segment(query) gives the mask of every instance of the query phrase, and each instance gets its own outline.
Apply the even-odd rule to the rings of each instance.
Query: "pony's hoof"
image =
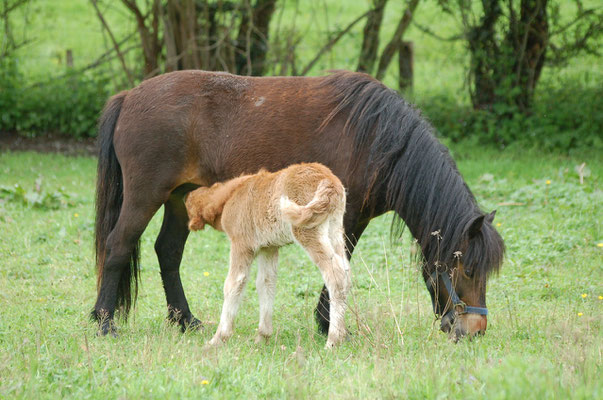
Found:
[[[111,323],[109,326],[102,324],[104,325],[99,326],[99,328],[96,333],[96,336],[99,337],[109,336],[115,338],[119,337],[118,336],[116,328]]]
[[[179,322],[182,333],[193,331],[201,330],[203,327],[203,325],[201,321],[193,316],[191,316],[191,317],[188,321],[182,320]]]

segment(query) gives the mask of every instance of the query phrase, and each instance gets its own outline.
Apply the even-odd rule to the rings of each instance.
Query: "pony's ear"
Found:
[[[480,215],[471,221],[467,230],[467,232],[469,239],[473,238],[474,237],[480,232],[484,222],[486,215]]]
[[[496,210],[493,211],[485,216],[486,221],[491,224],[493,224],[492,223],[494,219],[496,214]]]

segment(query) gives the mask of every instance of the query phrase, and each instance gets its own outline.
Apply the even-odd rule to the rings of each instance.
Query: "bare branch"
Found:
[[[370,10],[369,10],[357,18],[349,24],[346,28],[341,31],[331,39],[321,48],[313,59],[306,66],[299,75],[303,75],[302,76],[306,75],[309,71],[322,56],[328,51],[344,36],[360,21],[364,18],[369,14]]]
[[[382,79],[394,55],[401,45],[403,35],[413,19],[414,12],[420,0],[410,0],[407,6],[392,38],[383,51],[379,62],[376,77],[379,81]]]
[[[116,40],[113,34],[97,4],[97,0],[90,0],[90,1],[95,9],[98,17],[108,34],[113,44],[113,46],[119,59],[123,69],[126,75],[131,86],[134,86],[134,80],[131,73],[127,67],[124,56],[120,49],[119,43]]]

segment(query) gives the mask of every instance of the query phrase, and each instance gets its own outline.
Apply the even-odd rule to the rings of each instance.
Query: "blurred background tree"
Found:
[[[567,150],[577,146],[603,147],[601,107],[602,89],[599,53],[603,14],[597,0],[369,0],[349,2],[330,0],[61,0],[52,4],[38,0],[0,0],[0,131],[35,136],[57,133],[79,137],[94,136],[96,117],[110,93],[130,87],[157,74],[184,69],[202,69],[248,75],[320,75],[330,68],[352,69],[373,75],[420,106],[441,134],[451,140],[471,140],[503,146],[520,143]]]
[[[583,52],[599,56],[598,49],[603,26],[603,13],[595,8],[586,8],[581,0],[576,0],[576,11],[569,21],[561,18],[560,1],[546,0],[481,0],[481,7],[473,2],[465,0],[439,0],[443,11],[456,17],[462,28],[462,33],[458,37],[466,41],[471,57],[468,73],[468,78],[471,85],[470,92],[473,105],[476,109],[490,109],[496,105],[507,105],[518,108],[522,112],[528,112],[531,107],[535,90],[545,63],[551,66],[559,66]]]

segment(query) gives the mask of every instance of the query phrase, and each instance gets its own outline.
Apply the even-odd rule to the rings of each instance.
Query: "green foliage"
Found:
[[[52,209],[58,209],[62,207],[72,206],[76,205],[71,199],[69,194],[65,192],[64,188],[59,188],[53,192],[47,192],[42,189],[42,178],[38,178],[35,183],[33,190],[29,191],[25,190],[18,182],[11,186],[0,185],[0,197],[6,200],[23,204],[29,207],[43,209],[47,210]]]
[[[495,104],[492,110],[474,110],[468,106],[458,106],[452,98],[445,94],[424,100],[420,106],[436,127],[440,135],[454,141],[469,140],[484,144],[496,144],[502,148],[510,145],[536,147],[547,150],[566,151],[577,148],[586,148],[603,149],[603,115],[600,111],[603,106],[603,90],[599,87],[584,87],[570,80],[555,83],[543,82],[536,95],[536,100],[532,111],[528,116],[512,106],[505,104]]]
[[[17,67],[17,63],[13,60],[6,58],[0,62],[0,131],[15,131],[22,135],[33,137],[53,133],[58,133],[78,138],[96,136],[96,122],[104,103],[110,94],[109,90],[108,79],[100,75],[92,75],[71,73],[61,78],[51,79],[43,84],[29,85],[24,80]]]

